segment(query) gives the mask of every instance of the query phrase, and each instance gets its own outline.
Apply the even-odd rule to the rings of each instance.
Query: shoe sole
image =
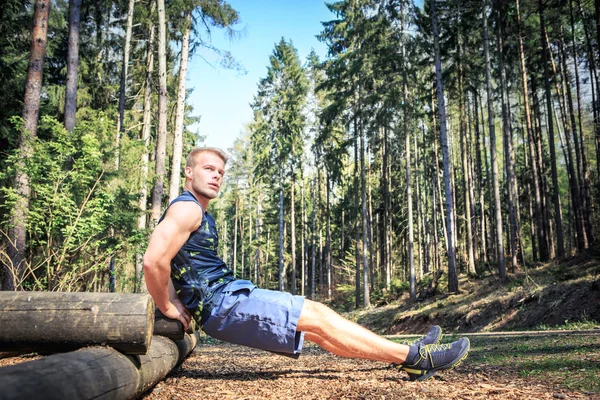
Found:
[[[411,370],[415,372],[413,373],[409,372],[410,368],[403,368],[404,371],[407,372],[412,381],[423,381],[431,378],[436,373],[441,370],[445,370],[449,371],[460,365],[467,357],[470,349],[470,342],[468,338],[466,338],[468,345],[464,353],[459,355],[456,359],[452,361],[450,367],[443,366],[431,369],[426,374],[422,375],[418,375],[422,370]],[[417,377],[413,379],[413,375],[417,375]]]

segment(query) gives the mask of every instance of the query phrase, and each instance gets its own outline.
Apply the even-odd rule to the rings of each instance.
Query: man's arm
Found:
[[[188,311],[178,298],[170,278],[170,262],[187,240],[192,232],[199,227],[202,220],[202,210],[195,202],[177,202],[170,207],[165,217],[152,233],[143,261],[147,289],[159,309],[167,317],[180,320],[187,330],[191,318]]]

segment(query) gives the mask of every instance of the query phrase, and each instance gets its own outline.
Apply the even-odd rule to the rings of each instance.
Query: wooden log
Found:
[[[164,316],[160,310],[157,307],[155,310],[154,331],[154,335],[165,336],[172,340],[179,340],[183,339],[186,332],[184,332],[183,325],[180,321],[168,318]],[[197,330],[196,322],[192,319],[187,333],[191,333]]]
[[[182,340],[174,342],[165,337],[155,336],[146,355],[125,355],[109,347],[91,347],[67,353],[53,355],[37,360],[0,368],[0,400],[7,400],[33,398],[41,400],[98,399],[131,399],[139,396],[161,380],[192,351],[199,338],[199,331],[192,335],[186,334]]]
[[[5,292],[0,292],[0,351],[36,351],[42,353],[51,353],[71,350],[90,345],[108,345],[128,354],[145,354],[148,350],[152,337],[154,322],[154,304],[150,296],[145,294],[85,293],[34,292]]]

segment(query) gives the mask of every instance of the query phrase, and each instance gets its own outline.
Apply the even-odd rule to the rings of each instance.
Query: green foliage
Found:
[[[98,281],[106,274],[107,262],[110,257],[119,257],[130,252],[133,244],[137,237],[132,235],[137,215],[135,204],[136,197],[126,193],[118,186],[112,185],[116,176],[107,170],[106,162],[112,158],[107,154],[106,139],[112,127],[101,112],[96,119],[80,124],[70,135],[55,118],[45,116],[40,119],[39,131],[50,140],[36,140],[33,156],[27,159],[25,165],[31,186],[31,194],[27,225],[30,251],[27,274],[21,286],[25,288],[39,290],[84,290],[103,283]],[[13,188],[3,187],[4,208],[11,209],[16,199]],[[17,151],[8,157],[9,164],[16,165]],[[1,226],[8,227],[8,220],[4,220]],[[3,174],[13,174],[13,170],[9,169]]]

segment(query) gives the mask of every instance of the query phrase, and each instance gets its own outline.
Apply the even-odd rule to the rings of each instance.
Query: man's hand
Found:
[[[191,316],[189,312],[183,304],[179,299],[171,299],[170,304],[166,310],[161,310],[165,316],[172,319],[179,320],[183,325],[185,331],[189,330],[191,320]]]

